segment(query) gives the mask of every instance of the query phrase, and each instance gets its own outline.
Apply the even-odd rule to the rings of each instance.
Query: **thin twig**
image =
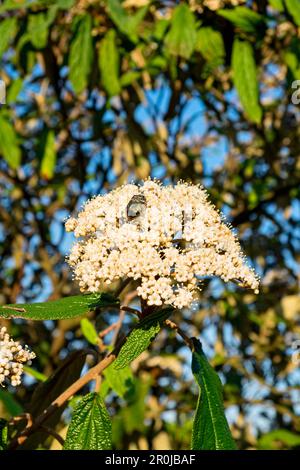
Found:
[[[173,330],[174,330],[182,337],[184,341],[191,350],[192,352],[194,349],[194,345],[192,339],[188,337],[178,325],[172,321],[167,319],[164,323],[170,328]]]
[[[40,425],[40,429],[44,430],[47,433],[53,437],[63,446],[64,446],[64,442],[65,442],[63,438],[55,431],[47,426],[43,425]]]

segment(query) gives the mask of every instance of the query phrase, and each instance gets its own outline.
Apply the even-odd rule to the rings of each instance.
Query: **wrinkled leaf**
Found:
[[[236,38],[233,45],[232,62],[233,76],[234,84],[237,90],[241,103],[246,114],[250,120],[256,123],[260,123],[262,116],[262,110],[259,103],[259,93],[257,75],[256,65],[253,50],[251,44],[246,41],[242,41]]]
[[[171,22],[171,27],[165,38],[165,45],[169,53],[173,55],[182,57],[186,59],[189,59],[194,50],[196,42],[196,23],[194,15],[188,6],[188,5],[182,3],[175,8],[173,14]]]
[[[75,35],[71,44],[69,60],[69,69],[70,67],[69,77],[74,90],[78,95],[85,89],[87,85],[92,63],[93,51],[92,38],[91,33],[92,21],[91,16],[87,14],[79,18]]]
[[[39,384],[35,389],[27,411],[35,418],[41,414],[58,396],[80,377],[82,369],[84,365],[87,353],[86,351],[74,351],[68,355],[68,356],[48,379],[44,382]],[[48,434],[40,430],[38,430],[28,438],[22,446],[19,446],[20,449],[33,449],[44,442],[49,437]],[[45,420],[44,425],[53,429],[59,421],[64,410],[67,405],[58,408],[49,418]]]
[[[5,450],[7,446],[8,433],[7,422],[5,419],[1,418],[0,419],[0,450]]]
[[[110,418],[104,403],[100,395],[96,393],[89,393],[78,402],[73,412],[71,422],[69,426],[64,446],[64,450],[108,450],[112,448],[111,423]]]
[[[222,385],[219,377],[207,360],[202,350],[200,342],[194,339],[194,350],[192,358],[192,371],[200,389],[197,407],[193,424],[192,439],[192,450],[234,450],[236,447],[229,428],[224,411],[222,392]]]
[[[119,52],[116,43],[116,33],[112,28],[106,35],[103,39],[100,44],[99,53],[99,66],[101,74],[101,79],[103,86],[106,91],[110,96],[114,96],[119,94],[121,90],[119,79]]]
[[[115,369],[121,369],[127,366],[145,350],[146,350],[158,333],[160,331],[162,323],[169,317],[172,310],[170,309],[164,309],[148,316],[141,320],[133,329],[121,349],[116,360],[114,361],[113,365]]]
[[[111,389],[115,392],[123,399],[127,393],[132,389],[133,383],[133,376],[130,367],[126,367],[117,371],[115,368],[113,363],[109,367],[104,370],[103,374]]]
[[[88,311],[97,308],[102,308],[117,305],[117,301],[107,294],[103,293],[97,294],[87,294],[65,297],[58,300],[40,303],[24,304],[11,304],[3,306],[0,306],[0,317],[9,318],[21,318],[33,320],[54,320],[72,318],[83,315]]]

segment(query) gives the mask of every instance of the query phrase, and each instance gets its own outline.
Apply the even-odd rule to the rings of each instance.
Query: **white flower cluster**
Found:
[[[35,358],[35,353],[29,351],[27,347],[23,348],[20,344],[12,339],[7,332],[6,328],[2,327],[0,330],[0,385],[3,386],[6,381],[10,382],[12,386],[16,386],[21,384],[21,377],[23,370],[23,366],[26,362],[30,363],[31,360]]]
[[[66,231],[74,231],[75,237],[82,238],[73,247],[67,261],[73,268],[82,291],[97,292],[103,280],[108,284],[117,279],[131,278],[138,281],[137,293],[150,305],[170,304],[178,308],[189,306],[199,288],[201,278],[209,276],[219,276],[225,281],[234,280],[243,286],[251,288],[257,292],[258,280],[253,271],[246,264],[238,242],[215,208],[208,202],[206,192],[202,187],[181,182],[174,186],[164,186],[156,180],[146,180],[142,186],[127,184],[103,196],[98,196],[87,202],[77,218],[69,218],[66,223]]]

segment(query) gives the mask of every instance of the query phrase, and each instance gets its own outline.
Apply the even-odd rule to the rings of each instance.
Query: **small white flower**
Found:
[[[5,382],[10,382],[12,386],[16,386],[21,384],[21,378],[23,371],[23,366],[26,362],[30,363],[31,360],[35,358],[35,353],[29,351],[27,347],[23,348],[20,344],[12,339],[7,332],[6,328],[2,327],[0,330],[0,385],[4,386]]]
[[[202,187],[181,182],[174,186],[162,186],[158,181],[146,180],[142,186],[130,184],[121,187],[103,196],[98,196],[87,202],[77,218],[70,218],[66,223],[66,229],[82,239],[73,246],[68,261],[73,269],[82,291],[96,292],[102,280],[108,284],[118,279],[132,278],[140,282],[136,292],[150,305],[169,304],[179,308],[190,306],[201,285],[201,278],[209,276],[218,276],[226,282],[232,280],[257,292],[259,281],[253,270],[246,265],[238,241],[213,205],[208,201],[206,192]]]

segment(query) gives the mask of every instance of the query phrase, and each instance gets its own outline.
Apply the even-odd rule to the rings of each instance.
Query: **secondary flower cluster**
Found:
[[[150,305],[170,304],[178,308],[190,306],[201,283],[201,278],[209,276],[219,276],[225,281],[234,280],[243,286],[258,290],[258,280],[253,271],[247,265],[241,252],[239,243],[216,209],[208,202],[206,192],[202,187],[181,182],[174,186],[162,186],[158,181],[146,180],[142,186],[127,184],[103,196],[98,196],[87,202],[77,218],[69,218],[66,223],[66,231],[72,231],[80,239],[73,247],[68,258],[82,291],[97,292],[103,280],[108,284],[117,279],[131,278],[138,281],[137,293]]]
[[[35,358],[35,353],[29,351],[27,347],[23,348],[20,344],[12,339],[7,332],[5,327],[0,328],[0,385],[3,386],[6,381],[10,382],[13,386],[21,385],[21,376],[23,371],[23,367],[24,363],[29,362]]]

